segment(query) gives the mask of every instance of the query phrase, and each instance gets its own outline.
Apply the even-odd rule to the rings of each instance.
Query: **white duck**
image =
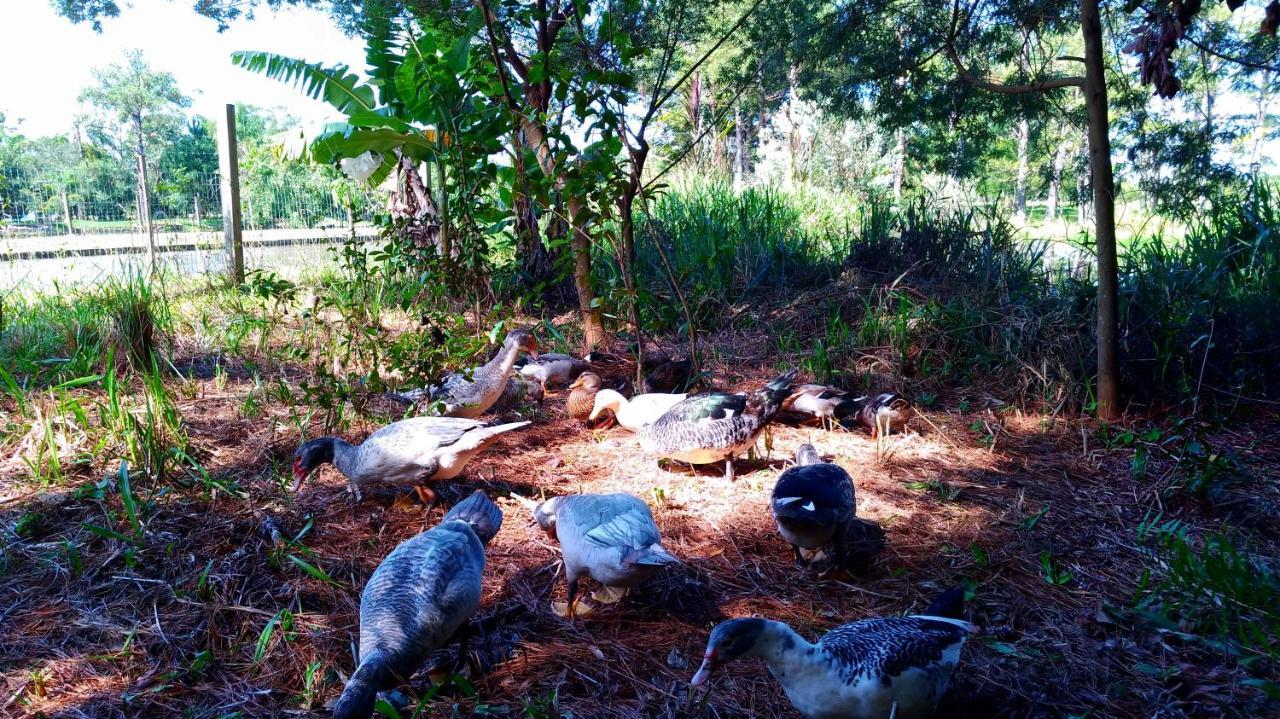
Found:
[[[978,627],[961,619],[944,616],[949,606],[958,607],[964,591],[961,587],[942,594],[924,615],[867,619],[836,627],[812,644],[785,623],[759,618],[732,619],[714,627],[700,668],[690,683],[702,685],[716,670],[737,657],[762,657],[795,708],[809,719],[926,719],[933,713],[959,661],[961,648]]]
[[[422,484],[428,480],[455,478],[473,457],[492,444],[504,433],[528,426],[529,421],[487,426],[478,420],[442,417],[416,417],[395,422],[376,431],[357,446],[338,438],[327,437],[307,441],[295,451],[293,464],[294,492],[320,464],[331,463],[347,478],[356,501],[361,499],[361,486],[370,484],[413,485],[425,504],[431,500],[433,493]]]
[[[655,421],[673,407],[687,398],[688,394],[669,394],[653,393],[636,395],[629,400],[620,393],[611,389],[601,389],[595,394],[594,406],[588,418],[593,421],[606,411],[611,411],[619,425],[634,432],[640,428]]]

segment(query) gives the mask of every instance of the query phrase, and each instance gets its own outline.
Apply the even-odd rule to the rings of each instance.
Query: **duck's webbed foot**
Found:
[[[592,599],[603,604],[614,604],[626,597],[629,589],[616,587],[603,586],[591,594]]]
[[[424,485],[415,485],[414,490],[416,495],[424,507],[430,507],[435,502],[436,494],[432,489]]]

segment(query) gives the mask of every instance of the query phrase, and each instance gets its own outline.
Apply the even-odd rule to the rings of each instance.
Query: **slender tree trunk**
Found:
[[[567,301],[568,295],[560,282],[551,287],[555,272],[555,259],[544,244],[538,218],[530,192],[524,152],[528,149],[521,132],[517,129],[513,134],[513,152],[516,181],[513,191],[513,207],[516,242],[522,269],[527,281],[533,286],[544,285],[543,300],[551,304]]]
[[[892,174],[893,192],[893,196],[896,203],[901,200],[905,170],[906,142],[905,132],[902,128],[898,128],[895,132],[895,145],[894,162]]]
[[[1266,136],[1269,98],[1268,93],[1273,74],[1268,69],[1261,72],[1257,87],[1258,91],[1256,104],[1255,123],[1251,140],[1250,163],[1249,167],[1252,174],[1257,175],[1261,169],[1261,150]]]
[[[591,278],[591,237],[583,225],[587,208],[580,197],[569,197],[566,201],[570,231],[570,244],[574,260],[573,280],[578,299],[586,349],[598,347],[604,343],[605,337],[601,308],[596,298]],[[521,127],[526,141],[532,149],[544,174],[549,177],[556,177],[557,187],[564,187],[563,176],[557,172],[557,168],[541,126],[527,118],[522,118]]]
[[[743,118],[740,106],[735,106],[734,116],[735,132],[734,181],[735,192],[741,192],[743,188],[745,179],[745,143],[746,135],[743,125]]]
[[[1058,214],[1058,207],[1061,188],[1061,182],[1067,156],[1070,149],[1067,141],[1061,140],[1055,152],[1052,163],[1046,205],[1046,216],[1049,221],[1056,221]]]
[[[789,127],[788,138],[788,170],[786,182],[788,187],[795,187],[797,183],[797,157],[800,151],[799,142],[798,124],[795,115],[795,105],[798,99],[798,67],[794,66],[789,67],[788,76],[790,93],[788,98],[786,113]]]
[[[1027,219],[1028,156],[1029,152],[1029,123],[1027,119],[1023,118],[1018,121],[1017,132],[1017,168],[1015,188],[1015,219],[1020,223],[1025,223]]]
[[[1095,226],[1098,265],[1097,320],[1098,363],[1097,412],[1100,420],[1113,421],[1119,417],[1119,353],[1118,270],[1114,214],[1114,183],[1112,170],[1103,40],[1098,0],[1081,0],[1082,31],[1085,48],[1085,82],[1084,91],[1088,121],[1089,152],[1093,178]]]
[[[137,203],[140,222],[148,243],[147,260],[148,272],[153,275],[156,270],[156,249],[155,236],[150,203],[147,164],[147,156],[141,115],[134,114],[133,118],[135,127],[136,141],[137,173],[138,190]]]
[[[1092,171],[1089,162],[1088,139],[1087,132],[1081,147],[1081,156],[1077,165],[1080,171],[1076,175],[1077,222],[1083,225],[1091,222],[1093,204],[1090,192]]]

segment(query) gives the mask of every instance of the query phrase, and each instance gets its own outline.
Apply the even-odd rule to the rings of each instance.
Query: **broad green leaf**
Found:
[[[307,96],[325,101],[340,111],[346,113],[353,113],[361,110],[372,111],[376,105],[373,89],[366,84],[360,83],[356,75],[348,72],[348,66],[340,64],[327,68],[317,63],[308,63],[302,60],[265,52],[249,51],[232,52],[233,64],[291,85],[299,85]]]

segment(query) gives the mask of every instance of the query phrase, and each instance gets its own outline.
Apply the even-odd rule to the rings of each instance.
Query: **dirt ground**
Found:
[[[118,494],[32,487],[19,460],[0,470],[0,529],[5,541],[0,576],[0,717],[276,717],[325,715],[353,664],[360,587],[394,545],[439,521],[445,508],[477,487],[499,499],[505,523],[488,550],[484,598],[465,662],[459,664],[452,646],[437,657],[442,672],[458,669],[467,680],[436,692],[422,673],[404,693],[429,699],[425,716],[632,717],[797,717],[761,662],[741,661],[714,678],[708,695],[687,690],[714,621],[753,613],[788,622],[809,638],[847,620],[920,611],[936,592],[961,582],[973,587],[966,613],[983,631],[969,644],[940,717],[1163,717],[1274,716],[1230,659],[1169,629],[1134,621],[1128,608],[1152,555],[1134,531],[1154,510],[1195,523],[1205,516],[1199,507],[1161,505],[1172,470],[1157,454],[1139,479],[1131,472],[1132,450],[1104,448],[1093,425],[1078,419],[1009,412],[984,395],[943,396],[880,456],[867,434],[775,424],[758,460],[742,460],[732,483],[713,468],[694,474],[662,470],[625,430],[589,431],[562,416],[563,396],[548,398],[528,431],[508,435],[453,481],[437,483],[441,502],[428,510],[394,491],[369,491],[353,505],[336,470],[324,468],[295,495],[287,490],[288,459],[300,438],[282,406],[270,404],[264,417],[243,419],[240,406],[252,383],[233,377],[220,389],[212,379],[195,381],[196,395],[178,401],[198,460],[215,481],[239,487],[240,496],[195,482],[143,498],[147,529],[140,549],[90,532],[84,524],[109,524],[103,507],[120,511]],[[566,592],[557,552],[510,493],[531,496],[627,490],[650,502],[668,549],[684,561],[617,605],[571,624],[548,611]],[[854,476],[859,514],[884,526],[888,548],[862,575],[832,579],[796,566],[768,511],[768,494],[786,459],[805,441]],[[1246,451],[1261,465],[1280,466],[1274,417],[1261,417],[1216,432],[1214,442]],[[751,389],[772,376],[773,368],[739,366],[726,384]],[[71,470],[75,480],[91,487],[111,470],[105,463]],[[333,581],[308,573],[290,554],[318,568]],[[375,425],[353,427],[349,439],[359,439]]]

